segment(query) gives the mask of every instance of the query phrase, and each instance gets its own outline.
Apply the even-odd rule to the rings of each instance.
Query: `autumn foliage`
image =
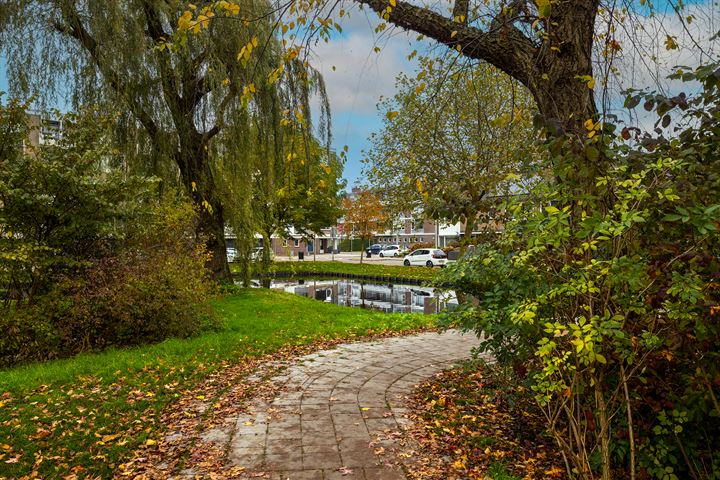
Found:
[[[357,237],[364,241],[369,241],[375,234],[384,229],[388,220],[387,216],[384,211],[380,199],[371,192],[367,190],[361,190],[353,197],[345,197],[342,201],[342,208],[344,220],[344,234],[348,237]]]

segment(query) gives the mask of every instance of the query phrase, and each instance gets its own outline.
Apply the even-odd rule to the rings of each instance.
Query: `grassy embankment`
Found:
[[[205,378],[239,362],[248,361],[292,345],[304,345],[334,338],[348,338],[386,331],[404,331],[429,326],[435,320],[430,316],[387,314],[332,305],[292,295],[255,288],[213,301],[216,312],[225,321],[222,329],[187,339],[173,339],[154,345],[86,354],[70,359],[28,365],[0,371],[0,478],[15,478],[34,473],[41,478],[61,478],[75,473],[81,478],[107,477],[138,446],[152,443],[161,434],[160,413],[165,406],[185,395],[204,394],[193,390]]]
[[[325,275],[329,274],[356,275],[386,279],[399,278],[418,280],[432,280],[440,270],[436,268],[418,267],[408,267],[400,265],[386,265],[374,263],[362,264],[346,263],[335,261],[281,261],[272,263],[269,273],[286,273],[310,275],[314,274]],[[236,265],[231,265],[231,270],[235,272],[238,270]]]

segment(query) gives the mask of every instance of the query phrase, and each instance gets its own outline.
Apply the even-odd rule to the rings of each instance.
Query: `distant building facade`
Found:
[[[27,138],[24,142],[23,149],[25,153],[30,153],[44,146],[53,145],[57,144],[62,137],[63,125],[61,120],[51,118],[48,114],[31,113],[27,113],[28,130],[28,134]]]

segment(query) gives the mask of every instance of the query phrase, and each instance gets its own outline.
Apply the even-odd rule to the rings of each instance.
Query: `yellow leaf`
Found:
[[[156,441],[151,439],[147,439],[145,443],[145,445],[149,446],[156,445],[157,443]]]
[[[666,36],[665,45],[667,50],[673,50],[678,48],[678,45],[673,36],[668,35]]]
[[[399,114],[399,112],[395,111],[391,111],[387,112],[386,116],[389,121],[393,121]]]
[[[549,0],[535,0],[539,15],[540,18],[544,18],[548,17],[550,13],[551,1]]]
[[[389,4],[393,7],[396,7],[397,4],[396,0],[389,0]]]

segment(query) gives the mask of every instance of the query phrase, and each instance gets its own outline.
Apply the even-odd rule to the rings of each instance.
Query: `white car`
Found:
[[[441,249],[418,249],[404,257],[403,263],[405,266],[416,265],[422,265],[430,267],[438,266],[443,267],[447,264],[447,256]]]
[[[400,255],[400,249],[399,245],[389,245],[387,246],[386,246],[380,251],[379,256],[382,257],[396,257]]]

